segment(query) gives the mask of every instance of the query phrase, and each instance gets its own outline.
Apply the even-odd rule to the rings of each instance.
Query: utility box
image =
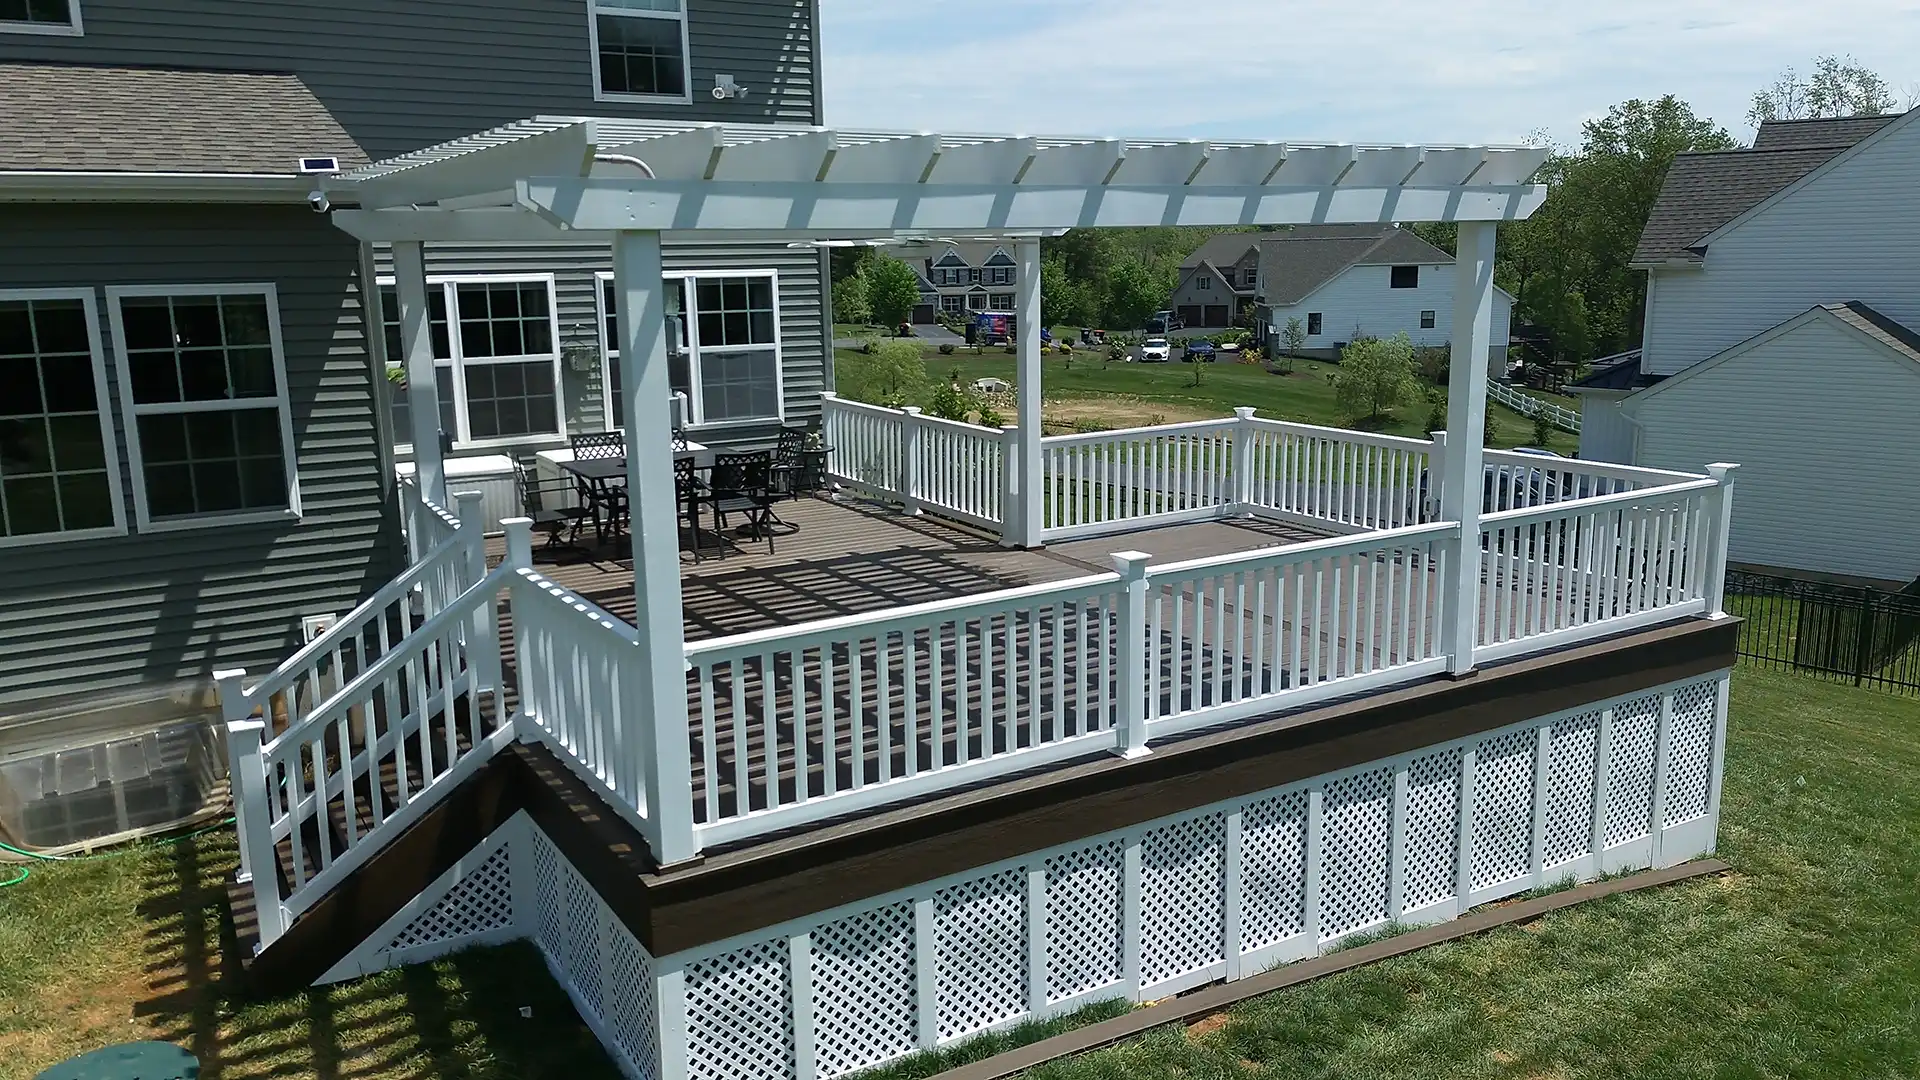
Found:
[[[24,850],[53,855],[96,847],[214,819],[225,811],[228,801],[224,739],[217,696],[210,682],[187,683],[42,701],[0,713],[0,840]]]

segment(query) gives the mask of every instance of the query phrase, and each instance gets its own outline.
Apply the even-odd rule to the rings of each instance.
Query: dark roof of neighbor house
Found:
[[[937,267],[951,257],[970,267],[982,267],[988,265],[1018,265],[1011,255],[995,260],[995,251],[1005,252],[1008,245],[992,241],[919,241],[898,247],[893,253],[904,260],[932,259]]]
[[[1181,263],[1181,269],[1192,269],[1209,262],[1216,267],[1236,264],[1252,249],[1258,246],[1262,239],[1274,234],[1257,232],[1229,232],[1215,235],[1204,242]]]
[[[333,156],[346,168],[366,163],[368,156],[299,78],[290,75],[11,63],[0,65],[0,162],[0,169],[24,171],[144,172],[295,175],[301,157]]]
[[[1287,306],[1298,302],[1350,267],[1358,265],[1452,264],[1453,257],[1408,231],[1392,225],[1335,225],[1327,226],[1301,226],[1285,232],[1262,235],[1259,288],[1268,305]]]
[[[1897,115],[1802,121],[1774,121],[1761,124],[1752,149],[1679,154],[1671,164],[1631,262],[1636,265],[1699,259],[1698,241],[1885,126]]]
[[[1640,390],[1664,380],[1667,376],[1641,373],[1642,350],[1635,349],[1593,361],[1587,376],[1568,384],[1570,390],[1588,389],[1622,391]]]
[[[1920,362],[1920,334],[1859,301],[1850,301],[1840,304],[1826,304],[1821,306],[1836,317],[1864,333],[1903,354],[1916,362]]]

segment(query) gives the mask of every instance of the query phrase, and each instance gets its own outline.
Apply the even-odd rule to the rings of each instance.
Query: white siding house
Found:
[[[1692,469],[1717,460],[1739,462],[1729,559],[1736,563],[1902,582],[1920,576],[1920,505],[1914,494],[1920,456],[1920,351],[1873,328],[1857,311],[1837,305],[1812,309],[1628,399],[1624,411],[1638,432],[1637,464]]]
[[[1349,266],[1295,304],[1271,307],[1271,323],[1276,332],[1282,331],[1290,318],[1298,318],[1309,331],[1305,347],[1310,350],[1332,350],[1354,339],[1357,332],[1381,338],[1404,332],[1415,345],[1444,346],[1452,341],[1453,265],[1449,263]],[[1512,296],[1495,287],[1490,369],[1502,372],[1509,342]],[[1393,287],[1397,271],[1402,287]]]

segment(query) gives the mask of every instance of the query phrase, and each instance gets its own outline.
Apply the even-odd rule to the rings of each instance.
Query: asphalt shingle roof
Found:
[[[1216,235],[1208,239],[1182,262],[1181,269],[1192,269],[1209,262],[1216,267],[1234,265],[1252,248],[1257,247],[1263,238],[1274,234],[1257,232],[1230,232]]]
[[[1768,122],[1760,125],[1753,149],[1680,154],[1667,173],[1632,260],[1635,265],[1698,258],[1691,250],[1701,239],[1891,122],[1895,115],[1821,120]]]
[[[1871,337],[1902,353],[1916,362],[1920,362],[1920,334],[1863,303],[1856,301],[1850,301],[1843,304],[1827,304],[1822,306],[1833,315]]]
[[[1269,306],[1288,306],[1298,302],[1353,265],[1451,264],[1454,258],[1407,231],[1391,225],[1300,226],[1283,233],[1262,234],[1260,290]]]
[[[144,172],[294,174],[300,157],[334,156],[345,169],[367,162],[368,157],[299,78],[287,75],[10,63],[0,63],[0,171]]]
[[[1594,361],[1589,374],[1568,385],[1573,389],[1593,389],[1626,391],[1639,390],[1664,380],[1667,376],[1641,373],[1642,350],[1636,349]]]

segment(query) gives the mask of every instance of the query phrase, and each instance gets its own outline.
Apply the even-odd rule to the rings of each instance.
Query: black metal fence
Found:
[[[1726,582],[1725,609],[1743,619],[1738,647],[1740,657],[1765,666],[1902,693],[1920,694],[1920,588],[1911,587],[1898,593],[1871,588],[1730,570]]]

